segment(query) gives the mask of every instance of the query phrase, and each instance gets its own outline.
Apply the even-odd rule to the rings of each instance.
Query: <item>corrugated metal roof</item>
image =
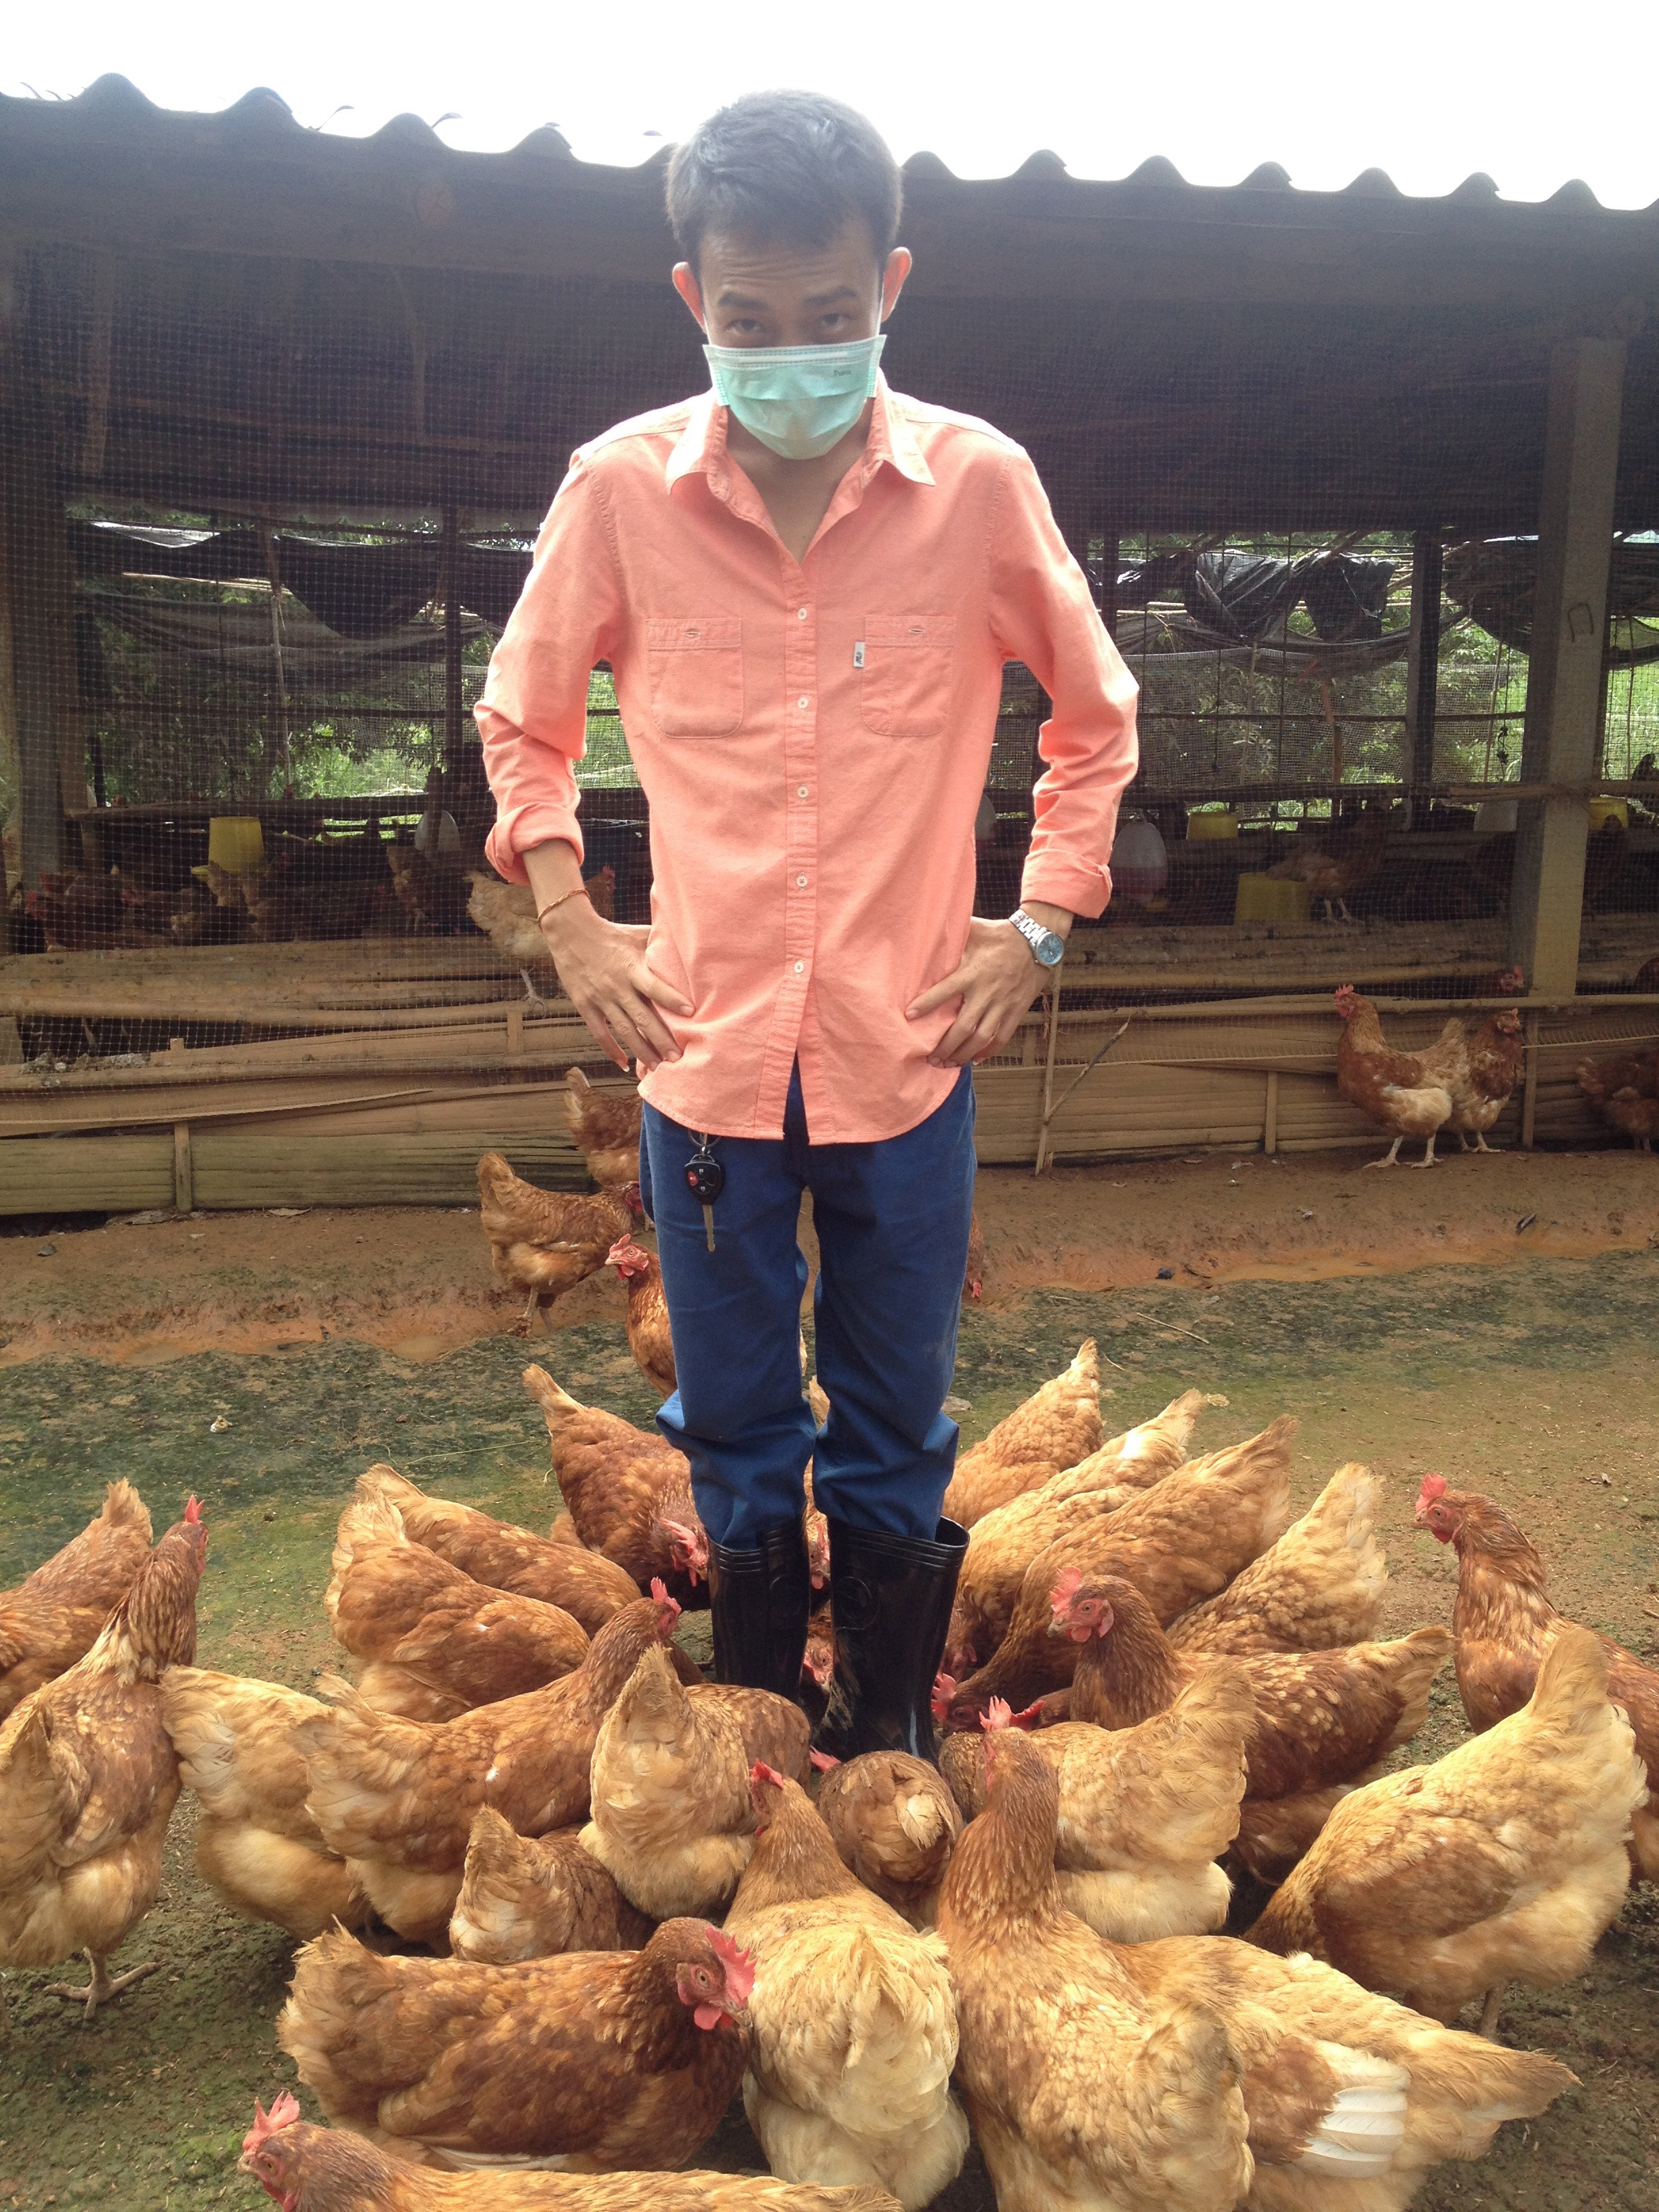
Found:
[[[327,133],[300,124],[282,96],[268,88],[255,86],[227,109],[207,114],[158,107],[123,76],[108,73],[72,98],[59,101],[0,95],[0,129],[12,123],[57,131],[116,131],[125,135],[149,128],[187,137],[203,151],[213,143],[270,149],[283,141],[319,147],[435,155],[459,163],[557,160],[605,178],[658,172],[667,159],[665,146],[634,170],[580,161],[557,128],[544,125],[508,149],[483,155],[451,149],[421,117],[403,112],[363,137]],[[1057,153],[1040,149],[1006,178],[962,179],[935,154],[918,152],[902,165],[908,181],[993,188],[1012,185],[1066,185],[1080,194],[1176,192],[1201,199],[1245,193],[1290,193],[1301,201],[1388,200],[1415,206],[1501,207],[1509,210],[1540,210],[1629,223],[1659,217],[1659,200],[1641,210],[1605,209],[1585,181],[1571,179],[1543,201],[1502,200],[1493,178],[1478,171],[1443,195],[1407,195],[1382,167],[1365,167],[1338,191],[1317,191],[1294,185],[1287,170],[1275,161],[1265,161],[1232,186],[1193,185],[1164,155],[1152,156],[1121,179],[1075,178]]]

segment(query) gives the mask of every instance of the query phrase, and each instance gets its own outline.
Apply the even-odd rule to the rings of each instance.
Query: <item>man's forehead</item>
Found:
[[[700,258],[702,281],[707,300],[722,307],[762,305],[782,290],[811,306],[829,306],[866,298],[871,288],[872,250],[866,228],[854,222],[836,238],[821,246],[712,234],[704,240]]]

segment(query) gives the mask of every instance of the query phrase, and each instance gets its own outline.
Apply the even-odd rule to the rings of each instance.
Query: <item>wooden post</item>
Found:
[[[1042,1110],[1038,1131],[1034,1175],[1040,1176],[1043,1172],[1053,1107],[1054,1072],[1060,1024],[1061,979],[1064,964],[1064,958],[1050,970],[1049,1023],[1046,1048]]]
[[[1411,828],[1420,830],[1428,828],[1429,792],[1434,775],[1437,681],[1444,552],[1438,532],[1421,530],[1413,534],[1412,579],[1406,686],[1406,780],[1411,790]]]
[[[193,1165],[190,1123],[186,1121],[173,1123],[173,1200],[175,1210],[181,1214],[188,1214],[194,1209]]]
[[[443,507],[441,565],[443,592],[445,655],[444,761],[447,790],[452,793],[458,787],[463,739],[463,695],[460,625],[461,611],[459,597],[459,519],[456,503],[451,499]]]
[[[1540,1018],[1537,1012],[1530,1012],[1525,1019],[1526,1059],[1520,1144],[1522,1149],[1532,1150],[1534,1140],[1537,1091],[1539,1074],[1539,1034]]]
[[[1279,1074],[1277,1071],[1269,1071],[1266,1076],[1263,1147],[1264,1154],[1270,1156],[1276,1154],[1278,1147]]]
[[[12,708],[21,793],[19,816],[20,872],[25,888],[33,888],[43,872],[55,872],[64,865],[66,812],[83,811],[88,804],[74,639],[74,577],[55,455],[45,422],[31,410],[27,391],[21,406],[5,418],[0,434],[6,456],[0,474],[11,643]]]
[[[1121,564],[1121,535],[1115,521],[1107,518],[1100,523],[1103,538],[1102,585],[1099,603],[1103,623],[1115,641],[1119,617],[1117,580]]]
[[[1559,342],[1553,353],[1522,766],[1522,782],[1583,782],[1593,775],[1596,751],[1625,354],[1621,340],[1577,338]],[[1520,806],[1510,904],[1509,958],[1522,969],[1533,994],[1565,1000],[1576,994],[1589,808],[1583,798],[1523,801]]]

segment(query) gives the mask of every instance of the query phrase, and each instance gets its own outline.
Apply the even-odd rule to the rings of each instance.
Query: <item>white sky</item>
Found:
[[[864,1],[720,0],[704,9],[655,0],[485,0],[436,7],[426,0],[285,0],[282,8],[227,7],[222,0],[76,0],[76,4],[17,9],[0,59],[0,90],[70,95],[107,70],[126,75],[160,106],[214,111],[258,83],[277,90],[307,125],[360,135],[404,110],[422,115],[458,148],[498,149],[551,120],[585,159],[633,163],[739,91],[782,84],[806,85],[848,99],[872,116],[901,158],[928,148],[963,176],[1004,175],[1036,148],[1052,148],[1079,176],[1118,178],[1151,154],[1166,155],[1193,183],[1233,184],[1264,159],[1280,162],[1302,188],[1335,189],[1376,165],[1410,194],[1438,194],[1484,169],[1510,199],[1545,198],[1568,178],[1583,178],[1607,206],[1643,207],[1659,200],[1659,136],[1650,109],[1659,65],[1659,4],[1650,0],[1589,0],[1547,9],[1540,0],[1174,0],[1117,11],[1098,0]]]

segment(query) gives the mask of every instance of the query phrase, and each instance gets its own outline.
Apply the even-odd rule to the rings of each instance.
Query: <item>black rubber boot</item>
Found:
[[[835,1672],[829,1711],[817,1734],[817,1747],[842,1759],[875,1750],[898,1750],[936,1764],[938,1749],[931,1704],[934,1680],[941,1665],[960,1568],[969,1541],[966,1529],[941,1518],[933,1541],[884,1534],[830,1520],[830,1595],[834,1626]]]
[[[708,1542],[708,1575],[716,1681],[768,1690],[798,1701],[811,1589],[807,1548],[802,1522],[798,1519],[765,1532],[756,1549],[738,1549]]]

